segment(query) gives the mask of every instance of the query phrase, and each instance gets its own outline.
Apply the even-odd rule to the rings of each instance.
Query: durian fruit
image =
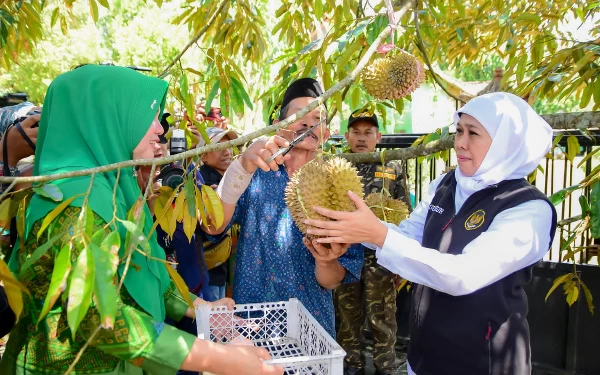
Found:
[[[368,195],[365,199],[366,204],[379,219],[397,225],[409,216],[409,210],[407,205],[402,200],[394,199],[387,195],[383,195],[377,191]]]
[[[401,98],[408,95],[418,88],[425,78],[425,73],[422,64],[413,56],[406,52],[402,51],[395,56],[380,58],[376,59],[371,65],[364,69],[361,75],[362,83],[369,94],[379,100],[391,100]]]
[[[293,174],[285,190],[285,200],[293,219],[303,234],[312,239],[317,236],[307,235],[307,226],[303,223],[307,218],[325,220],[329,219],[315,212],[311,207],[318,206],[338,211],[353,211],[357,208],[347,194],[349,189],[362,198],[364,196],[362,179],[358,174],[357,169],[349,162],[342,158],[334,157],[324,160],[319,157],[306,164]]]

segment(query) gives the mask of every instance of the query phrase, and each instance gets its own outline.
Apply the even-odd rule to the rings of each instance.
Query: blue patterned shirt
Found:
[[[289,179],[288,174],[283,166],[276,172],[264,172],[260,169],[255,173],[249,186],[238,201],[232,222],[240,224],[241,228],[237,250],[233,290],[233,296],[236,303],[252,303],[286,301],[292,298],[297,298],[326,330],[335,338],[334,308],[331,291],[319,286],[315,276],[315,261],[312,255],[302,242],[303,235],[294,222],[284,200],[284,191]],[[343,283],[359,281],[363,263],[363,252],[360,245],[354,245],[338,260],[347,270]]]

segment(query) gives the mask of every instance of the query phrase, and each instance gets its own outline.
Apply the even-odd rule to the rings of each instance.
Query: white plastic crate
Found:
[[[198,306],[196,310],[198,334],[199,338],[221,343],[226,343],[239,336],[243,337],[253,342],[255,346],[267,348],[273,358],[267,362],[284,367],[288,375],[343,375],[343,360],[346,353],[296,298],[288,301],[236,305],[232,311],[223,306],[218,307]]]

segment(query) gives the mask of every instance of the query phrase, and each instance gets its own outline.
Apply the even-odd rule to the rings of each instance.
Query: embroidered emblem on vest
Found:
[[[466,230],[473,230],[478,228],[483,225],[485,217],[485,211],[484,211],[480,209],[472,213],[466,220],[464,225]]]

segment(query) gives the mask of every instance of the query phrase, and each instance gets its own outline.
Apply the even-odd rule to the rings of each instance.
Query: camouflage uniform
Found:
[[[394,274],[377,264],[374,250],[365,248],[365,259],[360,282],[340,285],[335,291],[334,295],[339,326],[337,333],[337,341],[347,353],[345,360],[345,367],[364,368],[363,343],[362,330],[365,319],[365,315],[371,330],[374,342],[373,349],[374,364],[379,373],[387,374],[396,371],[397,365],[395,351],[395,346],[397,330],[396,316],[396,291],[394,287]],[[386,165],[385,171],[381,163],[365,163],[357,164],[357,168],[363,179],[366,195],[375,192],[380,192],[383,186],[395,198],[402,199],[405,203],[409,202],[404,185],[404,176],[401,164],[397,162],[391,162]]]

